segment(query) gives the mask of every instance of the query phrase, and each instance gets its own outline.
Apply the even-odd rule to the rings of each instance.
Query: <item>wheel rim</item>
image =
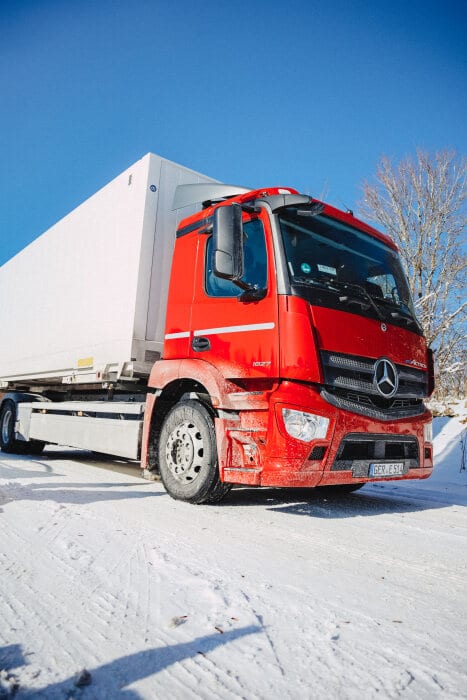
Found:
[[[184,421],[175,427],[173,431],[168,435],[165,450],[167,465],[173,477],[180,483],[184,484],[193,483],[199,474],[203,465],[203,459],[205,450],[204,443],[201,432],[194,422],[190,421]]]
[[[10,430],[12,422],[12,417],[13,415],[11,409],[7,409],[3,414],[1,430],[3,444],[7,444],[10,438]]]

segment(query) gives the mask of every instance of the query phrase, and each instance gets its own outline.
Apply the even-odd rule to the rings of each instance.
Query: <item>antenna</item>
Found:
[[[339,197],[336,197],[343,208],[345,212],[352,216],[354,216],[354,212],[351,208],[347,206],[343,200]]]

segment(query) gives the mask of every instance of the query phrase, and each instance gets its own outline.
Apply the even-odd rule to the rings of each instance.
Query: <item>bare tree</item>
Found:
[[[465,396],[466,345],[465,341],[466,303],[465,298],[467,259],[464,239],[467,221],[467,160],[447,150],[431,154],[418,149],[415,157],[407,157],[395,165],[388,157],[382,157],[377,169],[375,181],[363,183],[364,198],[360,204],[361,217],[374,221],[396,241],[407,272],[418,315],[429,343],[436,351],[438,396],[452,392]]]

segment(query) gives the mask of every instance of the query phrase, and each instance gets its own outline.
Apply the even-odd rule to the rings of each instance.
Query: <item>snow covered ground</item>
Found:
[[[425,482],[391,482],[369,486],[352,495],[331,498],[313,491],[237,488],[223,505],[193,506],[170,500],[160,484],[142,480],[136,467],[121,462],[100,460],[69,449],[49,448],[41,458],[0,455],[0,670],[0,698],[12,696],[14,683],[20,683],[16,698],[96,698],[250,698],[458,698],[467,696],[467,470],[461,470],[461,434],[465,426],[458,418],[435,420],[436,472]]]

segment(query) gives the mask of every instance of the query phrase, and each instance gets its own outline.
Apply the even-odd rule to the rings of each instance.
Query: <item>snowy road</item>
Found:
[[[137,467],[95,460],[89,454],[51,447],[40,458],[0,455],[0,667],[6,670],[2,683],[6,697],[7,675],[21,684],[16,698],[265,698],[458,698],[467,696],[467,473],[458,467],[460,423],[445,420],[438,425],[438,473],[428,482],[370,485],[354,495],[335,497],[305,491],[235,489],[223,505],[193,506],[170,500],[160,484],[140,479]],[[91,685],[75,688],[74,675],[85,667],[91,672]]]

